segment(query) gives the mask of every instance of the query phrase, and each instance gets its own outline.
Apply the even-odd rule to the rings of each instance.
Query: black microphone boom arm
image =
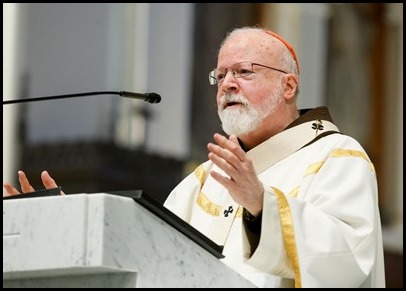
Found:
[[[156,93],[136,93],[125,91],[97,91],[93,92],[89,92],[72,94],[62,95],[49,96],[29,98],[3,101],[3,105],[10,104],[18,103],[22,103],[47,100],[62,99],[87,96],[92,95],[118,95],[124,97],[136,99],[141,99],[150,103],[159,103],[161,100],[161,96]]]
[[[159,94],[155,93],[144,93],[144,94],[129,92],[125,91],[121,91],[120,90],[119,95],[125,97],[138,99],[140,98],[150,103],[158,103],[161,101],[161,97]]]

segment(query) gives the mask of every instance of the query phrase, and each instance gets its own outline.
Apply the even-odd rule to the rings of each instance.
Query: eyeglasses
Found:
[[[272,67],[256,63],[254,63],[247,61],[243,61],[245,62],[240,62],[233,65],[227,69],[223,71],[221,71],[216,68],[209,73],[209,81],[210,85],[217,85],[215,84],[221,85],[221,84],[224,80],[228,72],[231,71],[232,74],[234,78],[242,78],[247,77],[254,73],[253,68],[254,65],[259,66],[277,71],[281,72],[285,74],[289,74],[288,73],[282,70]]]

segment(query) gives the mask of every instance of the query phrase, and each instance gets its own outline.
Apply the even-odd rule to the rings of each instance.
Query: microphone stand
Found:
[[[159,103],[161,100],[161,96],[156,93],[136,93],[125,91],[97,91],[93,92],[89,92],[72,94],[61,95],[49,96],[29,98],[23,99],[9,100],[3,101],[3,105],[30,102],[47,100],[62,99],[87,96],[92,95],[118,95],[123,97],[137,99],[141,99],[150,103]]]

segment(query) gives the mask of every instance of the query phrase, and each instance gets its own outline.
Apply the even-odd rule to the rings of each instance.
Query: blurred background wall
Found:
[[[207,159],[206,144],[221,127],[216,113],[215,88],[208,85],[208,73],[216,64],[216,54],[225,33],[235,26],[264,25],[281,34],[295,47],[301,67],[299,104],[301,108],[328,105],[335,121],[342,131],[357,138],[366,149],[376,167],[380,194],[379,200],[383,224],[388,287],[403,287],[403,106],[403,4],[394,3],[360,4],[280,4],[250,3],[236,4],[214,3],[201,4],[193,3],[152,4],[144,3],[47,3],[19,4],[3,3],[3,100],[97,91],[157,92],[163,97],[161,103],[155,104],[108,95],[10,105],[3,105],[3,180],[16,184],[17,170],[25,170],[35,188],[42,188],[39,176],[42,170],[47,169],[67,193],[90,192],[104,192],[115,190],[143,189],[162,202],[176,184],[197,165]]]

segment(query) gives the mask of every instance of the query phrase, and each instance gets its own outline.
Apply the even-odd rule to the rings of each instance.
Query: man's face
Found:
[[[283,94],[281,81],[283,76],[281,72],[275,71],[268,68],[255,65],[251,66],[251,63],[265,63],[266,66],[273,66],[265,62],[269,57],[269,46],[266,50],[264,45],[259,45],[257,50],[254,43],[262,43],[257,34],[245,34],[232,36],[223,46],[219,54],[217,70],[220,74],[222,82],[218,85],[217,99],[218,112],[224,131],[228,134],[235,134],[239,136],[252,131],[259,127],[265,119],[272,114],[283,100]],[[252,74],[244,74],[247,70],[251,70]]]

